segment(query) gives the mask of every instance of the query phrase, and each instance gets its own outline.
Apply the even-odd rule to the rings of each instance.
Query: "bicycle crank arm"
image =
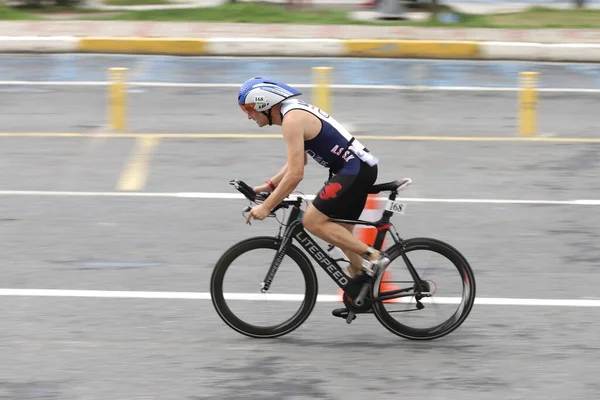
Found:
[[[346,319],[346,323],[349,324],[352,322],[355,317],[355,313],[353,311],[349,311],[348,315]]]
[[[355,304],[359,307],[363,306],[365,297],[366,297],[368,289],[369,289],[369,285],[368,283],[364,283],[362,287],[359,293],[359,294],[354,301]]]

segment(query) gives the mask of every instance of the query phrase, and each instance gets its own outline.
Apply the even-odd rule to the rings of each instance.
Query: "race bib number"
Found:
[[[400,214],[404,214],[405,208],[406,208],[406,204],[395,201],[388,200],[385,207],[385,210]]]

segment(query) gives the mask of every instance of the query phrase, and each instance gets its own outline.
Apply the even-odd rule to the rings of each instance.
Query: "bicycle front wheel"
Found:
[[[392,260],[385,271],[375,282],[372,293],[374,299],[373,310],[376,317],[388,330],[401,337],[414,340],[428,340],[440,338],[456,330],[465,320],[473,307],[476,291],[474,274],[467,260],[457,249],[442,241],[430,238],[414,238],[403,241],[404,249],[401,244],[395,244],[386,251]],[[418,276],[419,282],[415,282],[415,277],[411,274],[406,261],[402,256],[402,251]]]
[[[273,338],[287,334],[298,328],[309,316],[316,303],[318,290],[316,273],[306,256],[295,246],[290,243],[278,269],[273,277],[271,285],[267,293],[261,292],[262,284],[266,278],[271,264],[280,246],[279,240],[274,237],[257,237],[245,240],[231,247],[218,261],[211,276],[210,289],[212,302],[220,318],[230,327],[241,334],[255,338]]]

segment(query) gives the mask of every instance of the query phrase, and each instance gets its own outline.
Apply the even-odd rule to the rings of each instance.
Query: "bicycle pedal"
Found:
[[[332,315],[336,317],[342,318],[347,320],[351,318],[352,320],[357,318],[356,317],[355,313],[348,310],[348,309],[343,308],[339,308],[332,311]]]

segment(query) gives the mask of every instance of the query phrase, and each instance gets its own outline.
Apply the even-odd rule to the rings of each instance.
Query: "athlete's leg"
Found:
[[[367,260],[377,262],[382,258],[380,252],[367,245],[352,234],[353,224],[349,227],[339,223],[330,221],[330,218],[336,217],[340,219],[355,220],[359,219],[367,200],[367,193],[377,177],[377,167],[371,167],[361,164],[357,174],[338,174],[333,176],[318,193],[314,200],[309,205],[303,217],[303,224],[307,231],[341,249],[348,257],[351,263],[350,274],[353,277],[362,273],[362,263],[364,255],[369,253]]]
[[[348,268],[348,275],[353,278],[360,274],[362,267],[362,257],[358,254],[345,249],[341,249],[351,263]],[[352,234],[354,230],[355,225],[349,224],[340,224],[345,228]]]
[[[328,216],[317,209],[313,204],[309,204],[308,208],[302,218],[303,224],[306,230],[325,241],[338,247],[343,250],[345,254],[350,254],[349,258],[352,263],[353,270],[355,270],[357,264],[362,265],[358,269],[359,272],[363,266],[360,259],[361,255],[368,253],[369,246],[357,238],[346,228],[340,224],[330,221]],[[377,260],[381,257],[379,251],[374,250],[367,259],[372,260]]]

